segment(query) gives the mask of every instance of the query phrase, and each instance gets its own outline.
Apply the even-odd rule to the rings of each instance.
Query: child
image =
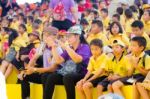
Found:
[[[137,20],[135,21],[131,24],[132,30],[132,34],[131,32],[130,38],[137,36],[141,36],[145,38],[147,43],[146,50],[149,50],[150,48],[150,39],[148,35],[143,31],[144,27],[144,24],[140,21]]]
[[[4,60],[3,62],[2,60],[2,64],[0,69],[5,76],[6,78],[7,80],[7,78],[11,72],[12,70],[12,63],[11,65],[12,60],[16,57],[18,60],[19,56],[19,53],[18,53],[21,47],[23,47],[27,46],[28,40],[28,36],[26,32],[26,28],[24,24],[20,24],[19,26],[19,30],[18,33],[19,31],[19,36],[13,41],[9,49],[9,51]]]
[[[0,53],[0,59],[3,59],[4,58],[8,48],[8,39],[9,37],[8,32],[8,28],[4,27],[1,28],[0,41],[0,50],[1,48]]]
[[[136,86],[137,90],[140,94],[143,99],[150,99],[149,90],[150,92],[150,72],[149,72],[146,77],[142,83],[137,83]]]
[[[27,33],[32,33],[32,25],[34,20],[33,16],[28,16],[27,19],[27,24],[26,25],[27,29]]]
[[[114,57],[109,59],[107,62],[105,69],[105,72],[106,70],[109,74],[107,78],[100,82],[99,83],[97,87],[98,91],[98,95],[101,96],[104,89],[105,90],[107,88],[109,92],[112,92],[112,83],[121,78],[124,77],[128,76],[128,71],[130,68],[131,67],[127,59],[124,55],[124,47],[125,47],[124,43],[119,40],[114,40],[112,47],[113,51],[113,53]]]
[[[101,10],[101,15],[104,26],[104,29],[107,29],[109,25],[110,21],[110,19],[108,15],[108,9],[104,8],[102,9]]]
[[[148,72],[148,71],[150,68],[149,61],[150,63],[150,56],[146,55],[144,52],[144,51],[146,47],[146,39],[143,37],[135,37],[133,38],[132,38],[130,47],[131,51],[131,55],[128,56],[128,58],[130,62],[131,66],[132,64],[132,69],[127,72],[131,75],[131,76],[123,78],[113,83],[113,88],[114,92],[122,96],[123,96],[121,89],[122,87],[123,86],[127,84],[132,84],[136,82],[142,82],[144,80],[145,76]],[[134,98],[132,99],[138,99],[139,97],[136,90],[136,86],[134,84],[134,96],[133,94]],[[144,99],[146,99],[145,97]]]
[[[132,31],[131,26],[132,22],[133,24],[134,19],[132,11],[133,10],[127,9],[125,11],[125,19],[126,17],[125,22],[125,28],[124,26],[125,30],[125,31],[128,37],[129,37]]]
[[[102,21],[98,20],[93,20],[91,30],[86,40],[87,40],[88,44],[89,43],[94,39],[101,39],[102,40],[104,45],[107,45],[108,44],[108,40],[106,36],[103,32],[103,26]]]
[[[127,34],[123,34],[123,31],[121,26],[118,22],[114,22],[111,24],[110,25],[109,29],[110,27],[110,33],[111,33],[109,37],[109,44],[112,45],[114,40],[117,40],[115,39],[120,40],[126,45],[126,48],[129,44],[129,38],[125,35]]]
[[[103,53],[102,49],[103,51],[103,46],[102,41],[98,39],[95,39],[91,41],[90,46],[92,54],[92,58],[91,56],[90,61],[88,67],[87,66],[88,71],[85,77],[78,82],[77,83],[76,87],[79,93],[81,99],[90,99],[94,98],[92,96],[92,88],[97,86],[98,82],[102,81],[105,77],[106,79],[106,72],[105,74],[103,67],[104,69],[106,58],[108,57]],[[100,68],[101,72],[101,74],[100,72],[98,78],[94,79],[91,80],[91,79],[93,76]]]
[[[117,14],[121,15],[120,16],[120,22],[123,27],[125,27],[125,22],[124,9],[122,7],[118,7],[116,10]]]
[[[30,44],[27,45],[27,47],[21,47],[19,51],[19,60],[15,58],[12,62],[12,66],[13,65],[20,71],[21,71],[20,75],[18,75],[18,77],[21,81],[22,79],[22,74],[24,74],[24,70],[28,63],[29,63],[30,59],[30,54],[34,54],[33,50],[35,50],[39,47],[40,43],[40,41],[39,37],[40,37],[38,32],[36,31],[33,32],[29,34],[29,38]],[[31,53],[32,50],[33,53]]]
[[[120,24],[120,15],[118,14],[114,14],[112,17],[112,22],[119,22]]]
[[[150,37],[150,10],[145,10],[142,18],[142,22],[144,23],[144,32],[146,32]]]

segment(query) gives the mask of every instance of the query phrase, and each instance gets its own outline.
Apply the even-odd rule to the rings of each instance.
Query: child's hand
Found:
[[[77,83],[76,85],[78,86],[82,86],[86,81],[87,80],[82,79],[78,82]]]
[[[118,75],[112,75],[108,77],[108,80],[115,80],[120,78],[120,76]]]

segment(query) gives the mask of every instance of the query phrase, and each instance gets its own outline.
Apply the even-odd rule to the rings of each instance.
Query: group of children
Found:
[[[82,28],[82,36],[81,41],[85,38],[87,43],[89,44],[92,55],[90,58],[87,68],[87,72],[85,76],[81,80],[76,83],[76,88],[78,92],[81,99],[93,99],[92,92],[93,87],[97,87],[98,96],[102,96],[104,91],[108,90],[108,92],[117,94],[123,97],[125,97],[121,89],[125,85],[133,85],[133,99],[140,99],[140,94],[143,99],[150,99],[149,91],[150,89],[150,73],[148,73],[150,69],[150,11],[150,7],[143,10],[143,15],[140,17],[139,12],[135,5],[131,6],[124,5],[117,8],[115,14],[110,19],[107,6],[102,7],[104,8],[92,9],[88,9],[82,12],[82,17],[80,21],[80,24]],[[42,68],[43,62],[45,58],[39,59],[42,54],[39,50],[45,50],[38,47],[45,46],[42,42],[46,42],[51,47],[48,49],[52,50],[51,46],[53,46],[52,41],[49,41],[50,39],[45,39],[49,34],[52,35],[49,31],[54,32],[55,28],[48,28],[53,20],[50,14],[48,9],[42,10],[44,14],[40,16],[39,9],[32,11],[24,11],[20,8],[21,9],[12,9],[8,12],[7,16],[1,18],[0,24],[1,28],[0,41],[0,53],[1,65],[0,69],[4,75],[6,80],[15,66],[19,72],[18,78],[22,81],[25,75],[30,75],[30,71],[25,72],[29,67],[30,63],[36,64],[41,67],[38,67],[31,72],[38,71],[41,73],[49,71],[45,69],[39,70]],[[57,44],[59,40],[65,44],[63,45],[68,45],[67,39],[69,36],[66,30],[60,30],[58,34],[53,34],[58,37],[52,39]],[[31,62],[34,58],[38,61],[35,62]],[[49,58],[46,60],[50,62],[53,60]],[[39,56],[34,55],[39,51]],[[44,34],[44,32],[49,33],[48,35]],[[104,3],[102,0],[98,3]]]

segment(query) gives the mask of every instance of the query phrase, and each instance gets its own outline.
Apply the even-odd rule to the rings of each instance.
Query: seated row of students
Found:
[[[81,99],[91,99],[93,98],[92,93],[92,88],[97,86],[98,97],[99,96],[101,96],[106,89],[110,92],[112,93],[113,92],[118,94],[122,96],[124,96],[121,89],[124,85],[130,85],[134,84],[134,90],[133,99],[139,99],[135,93],[137,89],[136,88],[136,82],[139,86],[138,82],[142,82],[147,74],[150,68],[149,61],[150,63],[150,56],[145,53],[144,51],[146,47],[146,39],[143,37],[142,37],[138,36],[140,37],[135,37],[131,39],[130,46],[129,46],[131,53],[127,55],[123,52],[125,52],[125,45],[122,41],[118,40],[114,40],[114,41],[111,47],[112,47],[113,53],[113,57],[109,57],[105,54],[103,52],[103,44],[101,40],[97,39],[92,40],[90,44],[91,52],[92,52],[92,56],[90,59],[87,69],[88,71],[84,78],[79,81],[76,85],[76,87],[79,93]],[[150,98],[147,94],[147,97],[142,94],[141,94],[144,99],[148,99]],[[140,90],[139,90],[140,92],[142,91]]]

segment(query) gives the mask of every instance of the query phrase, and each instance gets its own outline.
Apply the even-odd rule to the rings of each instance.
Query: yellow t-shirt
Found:
[[[33,43],[35,47],[35,48],[39,48],[40,44],[40,40],[35,40]]]
[[[3,44],[6,42],[8,42],[9,35],[5,34],[7,35],[0,35],[0,58],[4,57],[3,56]]]
[[[126,46],[129,46],[129,39],[126,34],[119,34],[116,36],[110,35],[109,40],[109,44],[112,45],[114,40],[119,40],[123,42]]]
[[[149,33],[150,33],[150,21],[146,22],[143,20],[142,21],[144,25],[144,32]]]
[[[126,56],[122,56],[118,62],[116,61],[115,57],[111,58],[108,60],[106,65],[105,70],[112,73],[112,74],[116,74],[122,77],[123,77],[127,76],[128,72],[128,70],[132,68],[130,63],[127,57]]]
[[[130,35],[130,34],[132,31],[131,25],[134,21],[133,17],[132,19],[126,20],[125,23],[125,32],[128,34],[126,35]]]
[[[143,60],[144,62],[143,58],[145,54],[144,52],[140,54],[142,55],[139,56],[139,58],[138,66],[140,67],[144,67],[147,71],[148,70],[150,69],[150,56],[148,55],[146,55],[145,60],[145,66],[143,66]],[[136,69],[135,71],[134,69],[134,74],[139,74],[140,72],[140,71]]]
[[[17,30],[18,30],[19,24],[19,22],[17,20],[16,22],[12,22],[10,26],[10,28]]]
[[[28,35],[29,34],[25,32],[23,35],[19,35],[12,43],[11,47],[15,48],[16,51],[19,51],[21,47],[26,47],[29,42]]]
[[[107,56],[104,54],[101,55],[95,60],[93,56],[91,57],[88,65],[87,70],[93,73],[94,75],[97,71],[98,70],[101,68],[104,68],[106,63]]]
[[[125,18],[124,14],[120,16],[120,22],[122,26],[125,26]]]
[[[102,19],[103,25],[104,25],[105,29],[109,26],[110,20],[110,18],[108,17],[104,19]]]
[[[94,34],[90,34],[87,39],[88,44],[89,43],[93,40],[95,39],[99,39],[102,40],[104,45],[108,45],[108,40],[105,34],[101,32],[101,33]]]
[[[150,39],[148,35],[149,34],[144,33],[143,36],[145,38],[147,43],[146,50],[149,50],[150,48]]]
[[[26,26],[28,35],[30,33],[32,33],[32,28],[33,30],[32,25],[33,24],[28,24],[27,22]]]

